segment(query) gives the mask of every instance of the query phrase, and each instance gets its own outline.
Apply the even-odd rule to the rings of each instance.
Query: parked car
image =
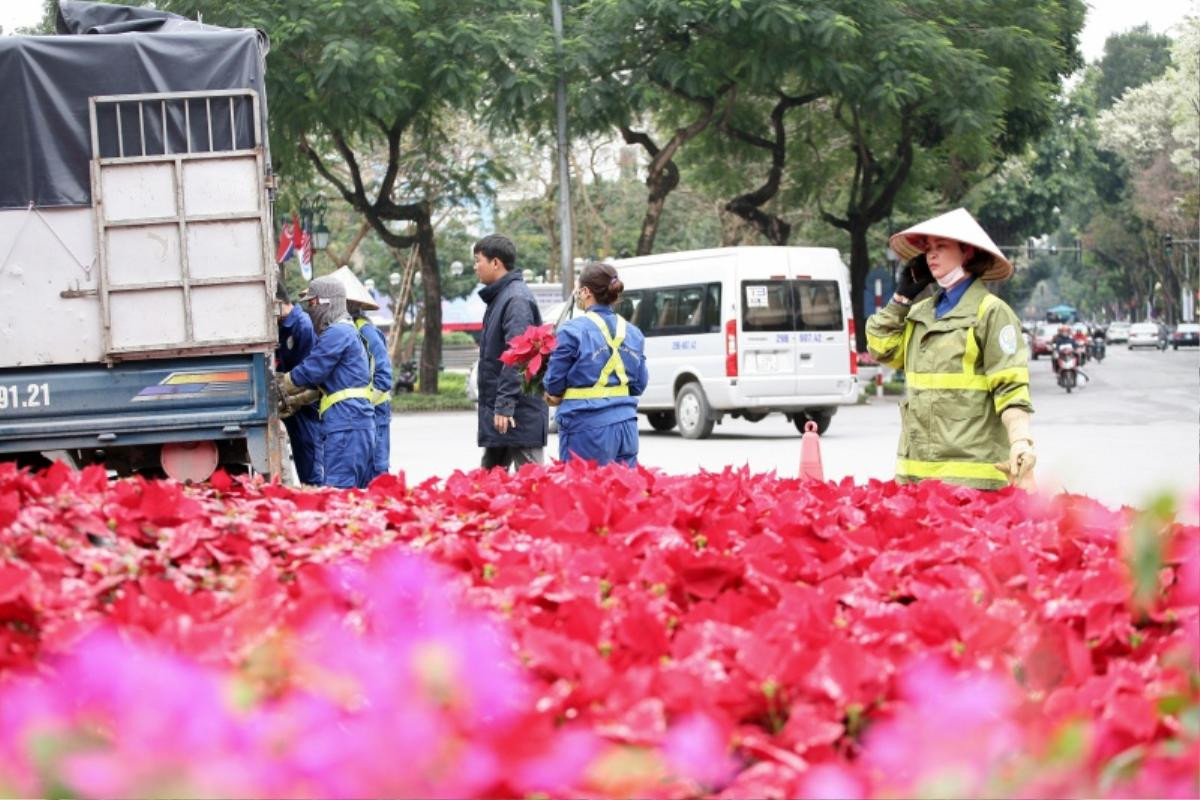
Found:
[[[1182,346],[1189,346],[1200,347],[1200,324],[1192,323],[1180,323],[1176,328],[1171,337],[1171,346],[1176,350]]]
[[[1151,347],[1164,350],[1168,347],[1163,327],[1153,322],[1142,322],[1131,325],[1128,340],[1128,349],[1132,350],[1138,347]]]
[[[1131,323],[1127,321],[1114,321],[1108,325],[1106,339],[1109,344],[1128,342]]]
[[[1058,323],[1039,322],[1036,327],[1032,336],[1031,351],[1032,357],[1035,361],[1039,355],[1051,355],[1053,351],[1052,346],[1052,342],[1058,327]]]

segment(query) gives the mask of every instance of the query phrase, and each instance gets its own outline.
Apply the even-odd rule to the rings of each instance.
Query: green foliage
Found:
[[[448,372],[440,372],[438,380],[437,394],[426,394],[417,392],[394,395],[392,402],[393,413],[440,411],[469,411],[475,409],[475,405],[466,397],[466,375],[462,373]]]
[[[1143,24],[1127,31],[1109,36],[1105,42],[1104,53],[1099,62],[1099,78],[1096,89],[1097,106],[1101,110],[1111,107],[1127,90],[1149,82],[1162,74],[1170,62],[1170,38],[1166,35],[1153,33],[1147,24]]]

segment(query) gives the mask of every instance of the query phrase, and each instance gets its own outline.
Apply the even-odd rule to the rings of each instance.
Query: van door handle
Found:
[[[800,355],[800,359],[803,361],[811,360],[813,354],[809,352],[801,352]]]

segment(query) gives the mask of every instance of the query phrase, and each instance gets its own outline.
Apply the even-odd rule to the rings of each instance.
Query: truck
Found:
[[[283,472],[285,440],[277,418],[273,372],[277,334],[272,225],[272,180],[266,124],[265,36],[254,30],[221,29],[159,11],[97,3],[61,0],[57,35],[0,37],[0,100],[8,111],[0,117],[0,180],[0,458],[37,468],[57,459],[76,466],[100,463],[114,474],[163,474],[181,480],[205,480],[218,467],[275,477]]]

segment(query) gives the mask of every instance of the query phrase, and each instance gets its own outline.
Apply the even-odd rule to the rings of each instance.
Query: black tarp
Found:
[[[106,4],[62,0],[59,16],[59,30],[92,32],[78,35],[0,37],[0,194],[0,208],[84,206],[91,205],[89,99],[93,96],[144,93],[251,89],[259,92],[265,143],[265,41],[257,31],[220,29],[157,11]],[[162,152],[162,107],[147,106],[138,120],[136,106],[121,106],[128,155],[139,155],[143,138],[148,153]],[[238,146],[246,147],[251,139],[252,116],[246,103],[236,103],[231,124],[229,112],[214,114],[214,147],[224,149],[231,143],[230,128],[234,127]],[[187,137],[183,102],[167,106],[167,145],[172,153],[185,149]],[[195,148],[208,149],[208,125],[194,100],[189,110]],[[116,155],[112,126],[100,125],[111,132],[102,143],[103,155]],[[104,112],[115,117],[114,107]]]

